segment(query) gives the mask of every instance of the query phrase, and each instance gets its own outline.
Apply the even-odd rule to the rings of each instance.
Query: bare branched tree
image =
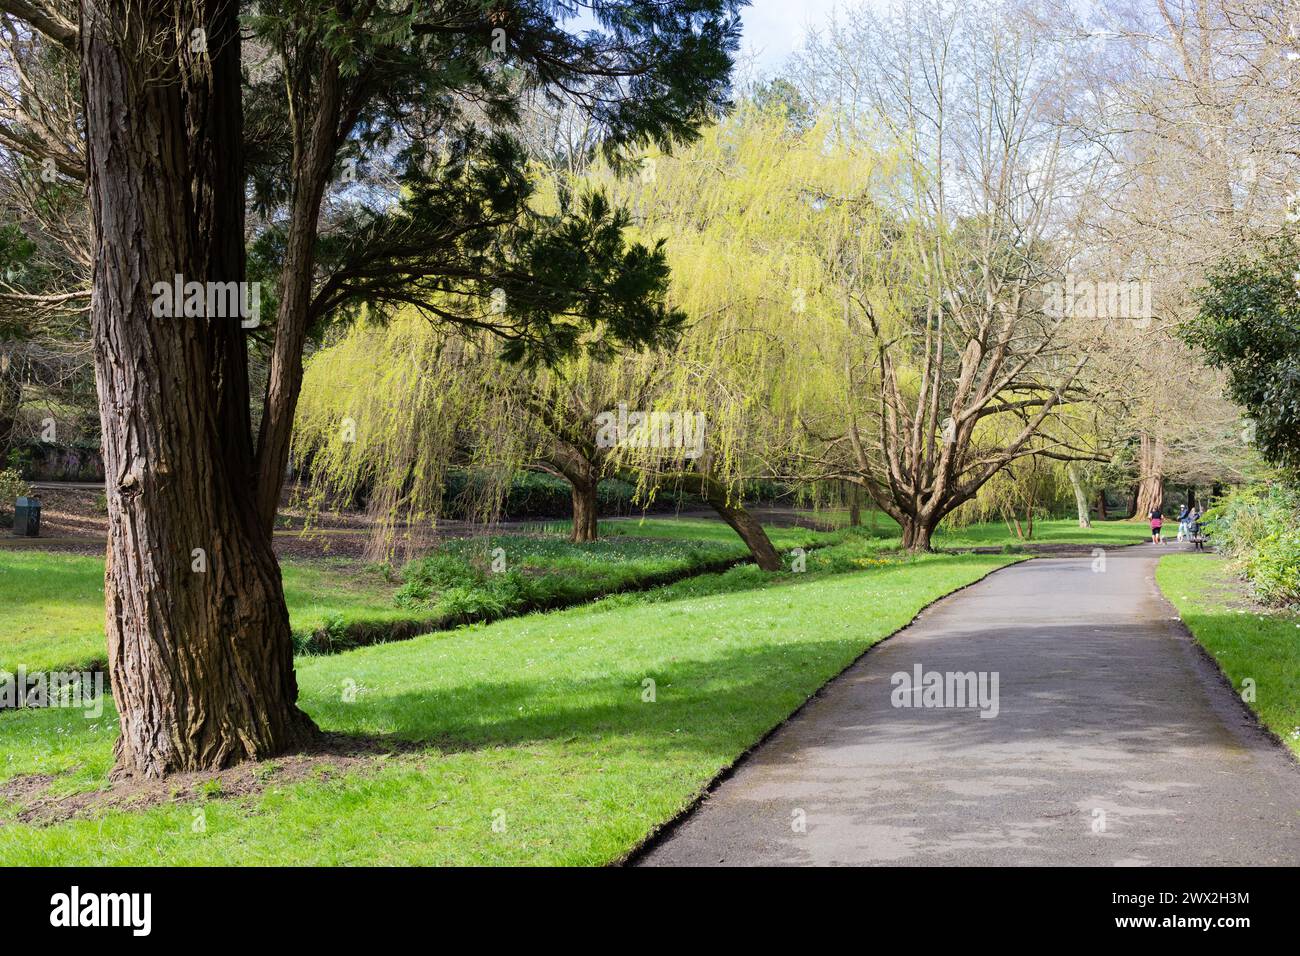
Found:
[[[849,323],[859,326],[862,352],[845,363],[842,409],[828,420],[806,422],[803,467],[808,473],[858,483],[902,526],[905,547],[926,551],[938,523],[1010,463],[1034,455],[1068,460],[1098,456],[1090,436],[1071,433],[1057,413],[1085,397],[1086,338],[1071,331],[1072,309],[1050,307],[1047,285],[1062,278],[1076,252],[1070,227],[1078,218],[1078,197],[1095,187],[1102,159],[1075,138],[1061,106],[1061,63],[1074,52],[1019,7],[991,3],[962,8],[916,3],[887,16],[852,9],[812,38],[795,69],[808,98],[836,109],[844,136],[884,140],[904,157],[895,188],[883,201],[892,221],[881,248],[862,251],[855,238],[829,254]]]

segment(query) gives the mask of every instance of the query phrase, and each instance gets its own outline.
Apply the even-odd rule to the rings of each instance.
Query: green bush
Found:
[[[1218,502],[1207,514],[1207,529],[1214,544],[1231,557],[1235,566],[1250,583],[1260,601],[1272,605],[1284,605],[1300,601],[1300,490],[1278,483],[1236,489]]]
[[[1289,533],[1270,535],[1246,562],[1246,571],[1261,599],[1270,604],[1289,604],[1300,600],[1300,534],[1293,530]]]
[[[409,562],[403,570],[404,585],[395,593],[394,602],[401,607],[415,607],[424,605],[441,593],[457,589],[472,589],[481,586],[485,574],[460,554],[441,551],[430,556]]]
[[[457,586],[443,592],[439,601],[439,609],[447,620],[456,622],[487,621],[501,617],[509,610],[513,610],[494,589]]]
[[[16,469],[0,470],[0,513],[6,526],[11,525],[13,520],[15,502],[18,497],[29,496],[32,490],[30,485],[22,479],[20,472]]]

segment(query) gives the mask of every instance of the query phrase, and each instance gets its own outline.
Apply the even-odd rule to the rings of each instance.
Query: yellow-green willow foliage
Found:
[[[365,495],[378,526],[371,556],[390,554],[395,545],[410,549],[423,543],[422,531],[432,527],[442,504],[448,467],[459,464],[484,477],[477,500],[468,503],[472,513],[489,517],[512,473],[531,452],[510,381],[510,369],[495,358],[496,343],[488,333],[469,335],[443,332],[411,310],[382,323],[360,322],[313,356],[307,365],[295,425],[294,458],[310,477],[309,498],[313,508]]]
[[[794,423],[827,417],[827,404],[836,407],[837,428],[843,429],[846,366],[867,348],[861,323],[846,306],[846,292],[872,299],[891,330],[904,309],[890,283],[902,245],[886,243],[886,220],[880,200],[897,169],[893,156],[864,144],[839,141],[826,121],[800,136],[781,112],[742,107],[735,115],[705,132],[698,144],[671,156],[651,156],[638,176],[620,180],[604,175],[612,195],[632,208],[645,239],[665,239],[672,272],[670,299],[690,315],[692,323],[673,355],[655,402],[657,408],[705,410],[712,470],[720,477],[733,480],[746,475],[790,473]]]
[[[640,173],[620,180],[600,168],[571,188],[602,186],[633,210],[641,240],[664,239],[672,272],[670,301],[691,317],[687,331],[674,349],[599,359],[583,353],[552,368],[526,369],[499,362],[490,337],[468,339],[434,329],[419,315],[400,315],[387,325],[359,324],[316,355],[308,366],[297,424],[295,452],[310,474],[315,501],[366,492],[384,534],[414,545],[440,509],[446,470],[453,462],[485,470],[494,477],[479,514],[489,516],[513,469],[544,460],[561,424],[594,438],[596,415],[620,409],[706,415],[706,458],[696,462],[692,449],[662,449],[629,443],[601,450],[604,474],[626,469],[640,475],[647,495],[660,475],[700,466],[732,487],[743,477],[789,473],[793,422],[826,415],[828,402],[843,416],[845,357],[863,350],[861,326],[844,307],[845,276],[852,274],[857,294],[879,297],[881,313],[898,312],[899,305],[879,292],[892,268],[883,238],[883,216],[873,194],[893,172],[891,160],[861,146],[837,142],[826,124],[798,136],[781,115],[744,108],[675,156],[652,156]]]
[[[457,465],[474,473],[473,496],[466,504],[472,517],[484,522],[497,516],[512,475],[521,468],[547,461],[558,421],[594,437],[596,416],[629,402],[639,409],[665,365],[662,356],[632,354],[604,362],[584,352],[551,368],[514,366],[498,358],[499,343],[487,332],[471,334],[440,329],[413,311],[400,313],[385,323],[359,322],[315,354],[307,365],[295,429],[294,455],[309,479],[308,500],[313,510],[365,495],[377,524],[371,556],[387,556],[397,545],[408,551],[423,544],[443,508],[448,469]]]

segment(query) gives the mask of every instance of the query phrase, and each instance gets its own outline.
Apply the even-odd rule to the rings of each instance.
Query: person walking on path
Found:
[[[1189,516],[1192,510],[1188,505],[1184,504],[1181,509],[1178,518],[1178,525],[1177,540],[1180,544],[1189,537]]]
[[[1163,521],[1162,513],[1159,507],[1154,507],[1149,514],[1149,518],[1152,538],[1152,543],[1159,544],[1163,543],[1162,541],[1161,532]]]
[[[1195,550],[1200,551],[1204,550],[1205,537],[1203,531],[1203,523],[1202,525],[1203,514],[1197,509],[1193,509],[1189,517],[1189,521],[1191,532],[1191,540]]]

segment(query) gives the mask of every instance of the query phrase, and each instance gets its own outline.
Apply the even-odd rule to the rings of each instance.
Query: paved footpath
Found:
[[[1105,572],[1093,572],[1093,558],[1040,559],[1009,567],[929,608],[912,626],[872,650],[744,761],[699,808],[638,861],[643,865],[948,865],[1268,865],[1300,863],[1300,765],[1255,726],[1223,678],[1197,649],[1154,584],[1153,572],[1160,548],[1141,546],[1107,551]],[[997,672],[998,713],[987,719],[975,708],[895,708],[893,675],[919,666],[926,672]]]

